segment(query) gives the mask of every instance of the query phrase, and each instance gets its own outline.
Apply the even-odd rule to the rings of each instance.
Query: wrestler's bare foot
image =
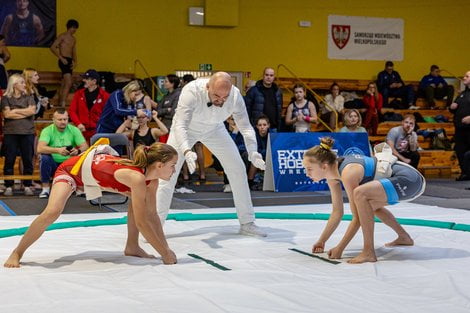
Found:
[[[348,263],[353,264],[359,264],[367,262],[376,262],[377,260],[375,253],[376,252],[361,252],[359,255],[350,260],[348,260]]]
[[[404,236],[400,235],[398,238],[391,242],[385,244],[386,247],[390,247],[402,245],[406,246],[410,246],[414,245],[414,242],[412,238],[408,235]]]
[[[19,268],[20,266],[20,262],[21,256],[15,251],[13,251],[9,258],[7,260],[4,264],[4,267],[11,268]]]
[[[125,255],[127,256],[131,256],[145,258],[157,258],[153,255],[151,255],[145,252],[142,248],[137,246],[137,247],[132,248],[128,247],[127,246],[124,252]]]

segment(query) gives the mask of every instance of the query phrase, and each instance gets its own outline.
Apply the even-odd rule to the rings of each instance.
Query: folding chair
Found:
[[[112,146],[121,155],[127,155],[130,159],[131,155],[131,150],[130,143],[127,136],[123,134],[117,133],[97,133],[90,138],[90,145],[94,144],[98,139],[103,138],[108,138],[110,142],[110,146]],[[120,205],[125,204],[128,200],[127,196],[122,200],[102,203],[102,196],[96,200],[89,200],[90,204],[102,208],[102,205]],[[125,154],[121,152],[123,146],[125,149]],[[119,197],[118,194],[114,196]]]

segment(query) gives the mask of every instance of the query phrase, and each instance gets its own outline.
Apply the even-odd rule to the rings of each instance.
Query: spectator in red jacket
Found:
[[[83,76],[84,88],[77,91],[75,93],[68,112],[71,120],[82,132],[88,143],[90,139],[96,132],[96,126],[98,122],[105,104],[109,98],[109,94],[98,86],[98,84],[100,77],[99,73],[93,69],[89,69]]]
[[[372,81],[368,86],[366,93],[363,98],[363,101],[366,106],[366,110],[364,122],[364,126],[367,130],[370,135],[377,135],[377,131],[379,120],[379,115],[381,111],[383,104],[383,100],[382,95],[378,92],[376,84]]]

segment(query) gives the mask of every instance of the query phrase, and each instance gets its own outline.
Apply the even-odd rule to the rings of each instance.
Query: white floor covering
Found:
[[[291,251],[291,247],[309,252],[314,241],[318,237],[326,222],[315,220],[276,220],[258,219],[257,223],[270,235],[262,239],[238,235],[238,220],[168,221],[165,226],[170,245],[177,254],[179,263],[171,266],[162,265],[159,259],[151,260],[123,256],[122,251],[126,236],[126,225],[66,229],[49,231],[26,252],[21,269],[0,268],[0,313],[45,312],[234,312],[394,312],[470,312],[470,232],[415,226],[405,226],[416,242],[414,247],[385,248],[383,244],[394,239],[394,233],[383,224],[376,224],[376,246],[379,262],[352,266],[344,261],[360,252],[363,237],[357,235],[346,251],[341,264],[335,265]],[[470,211],[449,209],[413,204],[400,204],[390,208],[396,217],[436,220],[470,224]],[[276,207],[257,207],[256,212],[299,212],[330,213],[330,205],[304,205]],[[27,226],[35,216],[1,216],[0,229]],[[70,221],[122,217],[124,213],[63,215],[58,221]],[[0,259],[2,264],[21,237],[0,238]],[[327,249],[339,241],[349,223],[344,220],[327,245]],[[223,271],[202,261],[189,257],[188,253],[196,254],[231,269]],[[190,210],[193,213],[233,212],[233,209]],[[141,243],[148,252],[152,249],[147,243]]]

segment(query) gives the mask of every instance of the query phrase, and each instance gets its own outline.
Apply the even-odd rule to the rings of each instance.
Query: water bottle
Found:
[[[101,82],[101,88],[104,90],[106,90],[105,85],[106,82],[104,77],[102,77]]]

